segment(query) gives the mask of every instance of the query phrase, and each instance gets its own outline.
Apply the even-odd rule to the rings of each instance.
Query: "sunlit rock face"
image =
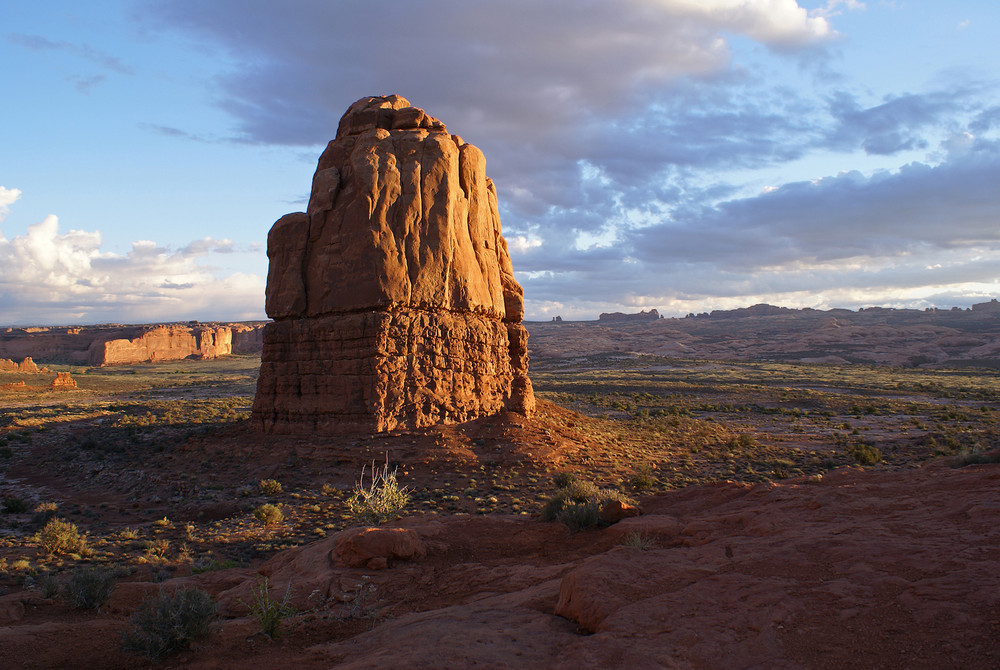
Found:
[[[285,215],[274,224],[268,236],[267,314],[275,321],[266,326],[253,420],[262,431],[278,433],[332,433],[387,430],[460,422],[508,410],[530,415],[535,403],[527,369],[527,333],[522,325],[524,293],[515,279],[501,228],[494,185],[486,175],[483,152],[447,131],[443,123],[398,96],[362,98],[351,106],[341,120],[337,134],[319,159],[307,212]]]

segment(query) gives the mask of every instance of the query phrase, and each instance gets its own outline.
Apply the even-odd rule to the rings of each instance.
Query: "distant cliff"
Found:
[[[609,313],[601,313],[599,316],[599,321],[610,322],[637,321],[647,321],[660,319],[660,315],[656,309],[652,309],[648,311],[641,311],[638,313],[623,313],[619,312]]]
[[[101,326],[7,329],[0,333],[0,356],[12,359],[30,357],[42,361],[103,366],[178,360],[189,358],[210,359],[237,353],[254,353],[260,351],[261,324],[202,324],[194,322],[185,324],[126,326],[114,324]]]

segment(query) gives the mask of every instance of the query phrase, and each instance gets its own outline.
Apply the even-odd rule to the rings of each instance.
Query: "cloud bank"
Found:
[[[174,0],[149,0],[142,4],[144,23],[214,46],[232,67],[217,78],[218,104],[232,115],[244,141],[280,145],[319,145],[329,139],[345,107],[363,94],[402,93],[484,150],[499,191],[504,223],[531,317],[592,317],[608,309],[656,307],[672,312],[739,306],[762,300],[792,305],[924,304],[934,295],[963,296],[971,303],[996,288],[997,278],[998,169],[996,84],[951,76],[928,91],[856,91],[833,69],[840,37],[831,21],[845,12],[866,10],[858,0],[833,0],[811,13],[793,0],[631,0],[599,2],[513,0],[503,3],[458,1],[298,3]],[[839,155],[868,169],[787,179],[801,164]],[[779,182],[750,192],[760,170],[779,175]],[[759,49],[737,49],[738,39]],[[882,161],[873,172],[867,159]]]
[[[151,241],[136,241],[125,255],[102,251],[101,233],[75,230],[60,233],[58,217],[50,215],[9,240],[0,233],[0,310],[3,325],[62,325],[125,321],[135,323],[197,319],[204,320],[243,320],[263,318],[264,276],[236,272],[222,273],[202,261],[212,261],[214,254],[233,254],[233,242],[208,238],[194,241],[178,250],[164,248]],[[0,187],[0,224],[20,194],[19,190]]]

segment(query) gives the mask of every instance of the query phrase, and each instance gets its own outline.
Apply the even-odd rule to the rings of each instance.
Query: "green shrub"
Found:
[[[648,464],[638,466],[630,479],[630,483],[633,488],[637,490],[645,490],[651,488],[657,484],[657,478],[654,470],[652,466]]]
[[[60,585],[58,581],[50,574],[42,575],[36,580],[36,584],[42,597],[46,599],[53,598],[59,593]]]
[[[280,628],[281,621],[286,617],[296,612],[288,603],[291,595],[291,582],[286,588],[284,595],[280,601],[271,598],[269,581],[267,577],[263,577],[260,581],[251,588],[252,603],[242,603],[249,608],[251,616],[256,620],[265,634],[272,639],[276,637]]]
[[[267,503],[256,508],[252,513],[255,518],[266,526],[271,526],[279,523],[284,520],[284,515],[279,507],[273,504]]]
[[[567,505],[556,514],[555,519],[574,532],[600,525],[602,522],[601,510],[603,505],[598,501],[589,501],[582,503],[575,503]]]
[[[548,521],[554,520],[564,523],[572,532],[602,524],[601,510],[605,503],[615,500],[625,503],[632,503],[630,499],[619,491],[612,489],[601,489],[591,482],[581,481],[574,481],[568,485],[557,490],[556,494],[547,500],[541,512],[542,519]]]
[[[200,589],[182,589],[172,594],[161,592],[156,596],[145,601],[142,606],[131,618],[122,638],[122,650],[140,654],[151,660],[157,660],[189,646],[191,641],[206,634],[216,612],[216,605],[210,595]]]
[[[882,456],[879,450],[873,446],[863,443],[849,447],[849,452],[858,464],[863,465],[872,465],[882,461]]]
[[[13,514],[23,513],[28,511],[28,504],[22,499],[15,497],[5,497],[2,502],[2,506],[4,513]]]
[[[558,488],[565,488],[576,481],[576,477],[573,473],[567,472],[559,472],[554,475],[552,479],[554,485]]]
[[[80,609],[99,609],[109,598],[115,586],[115,573],[113,569],[98,567],[77,569],[71,576],[65,588],[64,594],[67,601],[72,605]]]
[[[408,488],[399,486],[396,476],[397,469],[389,470],[388,459],[381,469],[375,467],[373,461],[369,486],[364,484],[365,472],[363,468],[360,480],[355,486],[352,494],[347,500],[349,509],[359,522],[366,525],[377,525],[395,517],[408,503],[410,496]]]
[[[276,479],[264,479],[259,482],[259,488],[262,493],[266,495],[277,495],[282,493],[282,485]]]
[[[79,532],[75,524],[54,517],[48,521],[43,528],[36,533],[34,539],[47,554],[82,554],[86,547],[86,540]]]

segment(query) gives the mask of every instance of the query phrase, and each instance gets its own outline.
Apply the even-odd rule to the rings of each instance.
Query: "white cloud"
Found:
[[[824,17],[819,14],[812,16],[794,0],[660,0],[654,4],[659,4],[667,11],[677,11],[713,25],[720,30],[736,32],[770,45],[779,47],[800,46],[829,38],[835,34]]]
[[[816,17],[829,17],[839,15],[843,10],[839,7],[843,7],[850,11],[866,9],[866,4],[858,0],[828,0],[825,7],[813,10],[810,14]]]
[[[0,187],[0,224],[4,221],[9,213],[9,206],[11,205],[19,199],[21,195],[21,191],[17,189],[11,189],[1,186]],[[2,235],[0,235],[0,239],[2,239]]]
[[[40,222],[28,227],[26,233],[7,240],[0,237],[0,309],[5,325],[28,325],[77,323],[175,321],[195,318],[203,320],[230,320],[263,318],[264,277],[240,272],[218,274],[201,262],[218,253],[233,254],[232,241],[207,238],[196,241],[179,250],[164,248],[149,240],[136,241],[125,255],[102,251],[101,233],[76,230],[60,233],[58,217],[50,215]],[[0,202],[12,202],[17,199],[12,190],[4,189],[0,191]]]

